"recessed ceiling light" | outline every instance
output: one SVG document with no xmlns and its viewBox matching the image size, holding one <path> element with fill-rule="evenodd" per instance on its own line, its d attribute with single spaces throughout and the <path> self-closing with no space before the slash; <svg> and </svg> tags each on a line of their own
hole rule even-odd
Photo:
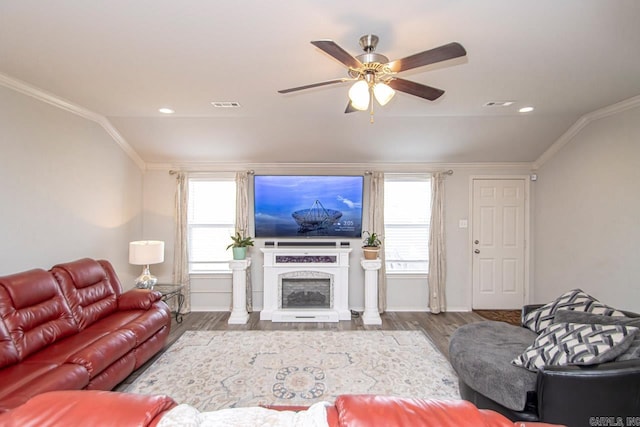
<svg viewBox="0 0 640 427">
<path fill-rule="evenodd" d="M 519 109 L 519 112 L 522 113 L 526 113 L 530 112 L 534 110 L 534 107 L 526 106 L 528 107 L 523 107 Z"/>
<path fill-rule="evenodd" d="M 173 109 L 165 107 L 161 108 L 158 111 L 164 114 L 173 114 L 175 111 Z"/>
</svg>

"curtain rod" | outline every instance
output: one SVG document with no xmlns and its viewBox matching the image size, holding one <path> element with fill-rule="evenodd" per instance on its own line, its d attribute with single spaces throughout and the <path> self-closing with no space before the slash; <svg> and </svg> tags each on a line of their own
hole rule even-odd
<svg viewBox="0 0 640 427">
<path fill-rule="evenodd" d="M 446 171 L 441 172 L 443 173 L 450 176 L 454 174 L 454 170 L 450 169 Z M 173 170 L 169 170 L 169 175 L 174 175 L 180 172 L 181 171 Z M 245 172 L 249 175 L 254 175 L 256 171 L 252 170 L 248 170 Z M 364 172 L 364 175 L 370 175 L 374 172 L 372 171 L 368 170 Z M 191 171 L 197 173 L 199 172 L 197 171 Z M 208 172 L 200 172 L 203 173 L 210 173 Z"/>
<path fill-rule="evenodd" d="M 217 172 L 209 171 L 188 171 L 186 172 L 197 173 L 215 173 Z M 174 175 L 180 172 L 182 172 L 178 170 L 169 170 L 169 174 L 172 175 Z M 254 175 L 256 171 L 252 170 L 248 170 L 245 172 L 249 175 Z"/>
<path fill-rule="evenodd" d="M 454 171 L 450 169 L 446 171 L 441 172 L 447 175 L 453 175 L 454 173 Z M 368 170 L 364 172 L 364 175 L 370 175 L 374 172 L 372 171 Z M 400 172 L 401 174 L 404 172 Z"/>
</svg>

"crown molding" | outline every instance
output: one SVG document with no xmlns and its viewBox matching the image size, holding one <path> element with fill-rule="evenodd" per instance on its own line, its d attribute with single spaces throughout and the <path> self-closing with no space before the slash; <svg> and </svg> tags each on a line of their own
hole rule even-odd
<svg viewBox="0 0 640 427">
<path fill-rule="evenodd" d="M 594 111 L 586 114 L 581 117 L 555 142 L 536 160 L 532 164 L 532 170 L 537 170 L 546 162 L 551 158 L 567 144 L 584 128 L 589 124 L 594 121 L 640 106 L 640 95 L 628 99 Z"/>
<path fill-rule="evenodd" d="M 110 122 L 107 118 L 70 101 L 64 99 L 53 94 L 2 73 L 0 73 L 0 85 L 32 97 L 40 101 L 51 105 L 99 124 L 120 147 L 134 162 L 143 172 L 146 168 L 146 164 L 133 148 Z"/>
<path fill-rule="evenodd" d="M 334 171 L 357 172 L 363 172 L 373 170 L 384 172 L 433 172 L 442 170 L 457 169 L 491 170 L 500 169 L 531 169 L 532 165 L 530 162 L 478 163 L 358 163 L 264 163 L 214 162 L 184 162 L 180 163 L 146 163 L 146 171 L 163 171 L 178 170 L 188 172 L 235 172 L 241 170 L 254 170 L 261 173 L 272 172 L 282 172 L 284 168 L 288 174 L 298 170 L 302 172 L 330 170 Z"/>
</svg>

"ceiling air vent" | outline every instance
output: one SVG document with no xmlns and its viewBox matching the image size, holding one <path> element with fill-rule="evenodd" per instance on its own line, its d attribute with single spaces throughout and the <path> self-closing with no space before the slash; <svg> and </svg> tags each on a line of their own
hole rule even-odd
<svg viewBox="0 0 640 427">
<path fill-rule="evenodd" d="M 215 101 L 210 103 L 216 108 L 240 108 L 241 106 L 239 102 L 231 101 L 223 101 L 217 102 L 219 101 Z"/>
<path fill-rule="evenodd" d="M 489 101 L 482 105 L 485 107 L 507 107 L 512 105 L 516 102 L 514 101 Z"/>
</svg>

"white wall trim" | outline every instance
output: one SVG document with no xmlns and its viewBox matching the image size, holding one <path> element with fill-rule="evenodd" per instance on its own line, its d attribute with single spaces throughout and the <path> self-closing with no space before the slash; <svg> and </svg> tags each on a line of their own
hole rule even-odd
<svg viewBox="0 0 640 427">
<path fill-rule="evenodd" d="M 546 162 L 551 158 L 568 143 L 586 126 L 593 121 L 640 106 L 640 95 L 628 99 L 606 107 L 591 112 L 582 116 L 555 142 L 536 160 L 532 164 L 532 169 L 537 170 Z"/>
<path fill-rule="evenodd" d="M 103 128 L 120 147 L 136 164 L 140 170 L 144 171 L 146 167 L 145 163 L 142 159 L 106 117 L 103 116 L 74 103 L 19 80 L 13 78 L 0 72 L 0 85 L 32 97 L 42 102 L 44 102 L 66 111 L 97 123 Z"/>
<path fill-rule="evenodd" d="M 447 312 L 470 312 L 473 310 L 467 307 L 447 307 Z"/>
<path fill-rule="evenodd" d="M 257 173 L 277 172 L 281 173 L 284 168 L 289 173 L 298 169 L 303 173 L 308 173 L 313 170 L 319 171 L 328 169 L 349 171 L 353 173 L 354 171 L 363 172 L 369 170 L 373 170 L 385 172 L 433 172 L 450 169 L 454 170 L 459 169 L 485 169 L 489 170 L 500 169 L 514 169 L 531 168 L 532 164 L 528 162 L 460 163 L 232 163 L 210 162 L 189 162 L 185 163 L 146 163 L 147 170 L 157 170 L 161 171 L 180 170 L 195 172 L 226 171 L 234 171 L 246 169 L 253 169 Z"/>
</svg>

